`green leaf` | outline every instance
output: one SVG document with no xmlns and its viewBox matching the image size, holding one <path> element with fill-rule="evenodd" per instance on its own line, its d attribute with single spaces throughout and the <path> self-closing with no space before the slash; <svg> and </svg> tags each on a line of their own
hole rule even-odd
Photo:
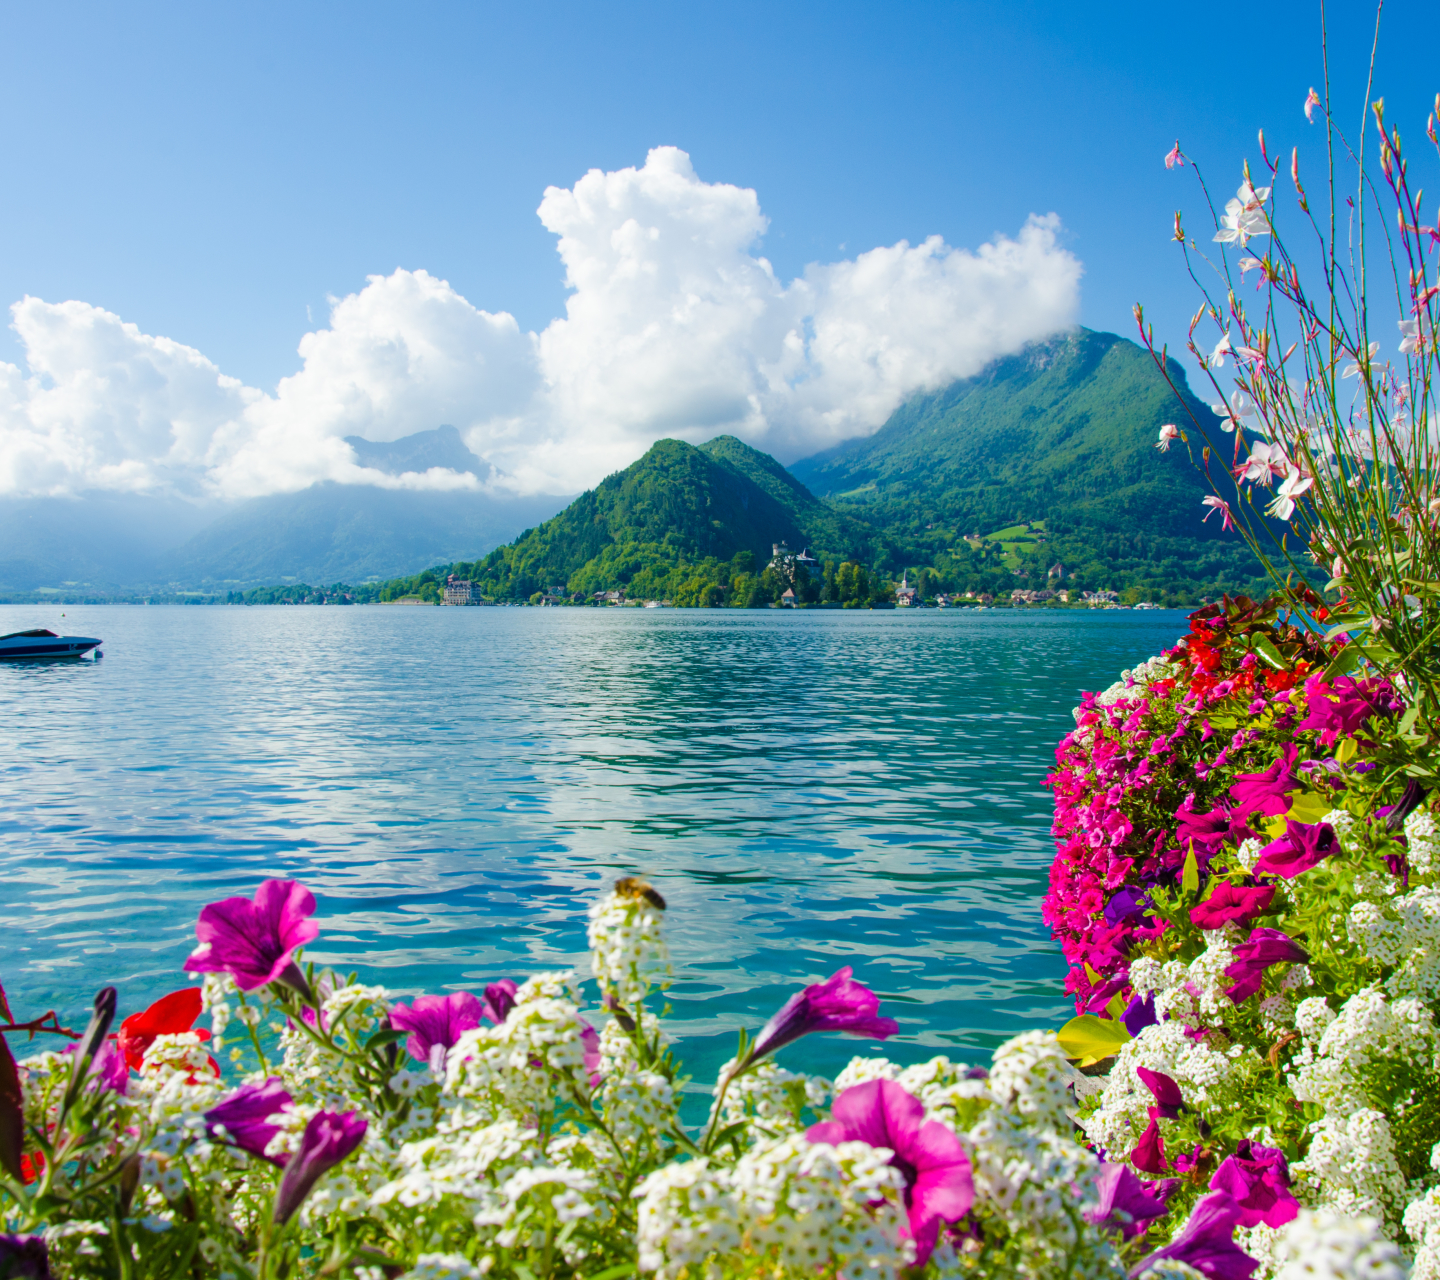
<svg viewBox="0 0 1440 1280">
<path fill-rule="evenodd" d="M 582 1280 L 619 1280 L 619 1278 L 633 1274 L 636 1268 L 634 1263 L 620 1263 L 605 1269 L 591 1276 L 586 1276 Z"/>
<path fill-rule="evenodd" d="M 1189 847 L 1182 869 L 1181 888 L 1188 893 L 1196 893 L 1199 889 L 1199 880 L 1198 863 L 1195 852 L 1193 839 Z"/>
<path fill-rule="evenodd" d="M 1418 718 L 1420 709 L 1417 705 L 1409 708 L 1402 717 L 1398 727 L 1398 733 L 1402 736 L 1409 736 Z"/>
<path fill-rule="evenodd" d="M 1254 651 L 1266 662 L 1277 670 L 1287 669 L 1287 663 L 1273 643 L 1264 635 L 1258 634 L 1252 637 Z"/>
<path fill-rule="evenodd" d="M 1360 666 L 1364 656 L 1363 651 L 1359 645 L 1352 643 L 1346 645 L 1326 667 L 1323 674 L 1328 679 L 1333 679 L 1338 676 L 1344 675 Z"/>
<path fill-rule="evenodd" d="M 1358 752 L 1358 745 L 1353 737 L 1347 737 L 1341 741 L 1335 752 L 1335 758 L 1337 762 L 1344 764 L 1355 758 Z"/>
<path fill-rule="evenodd" d="M 1079 1060 L 1079 1066 L 1087 1066 L 1112 1056 L 1133 1038 L 1123 1024 L 1117 1020 L 1102 1019 L 1092 1014 L 1084 1014 L 1070 1020 L 1058 1032 L 1058 1040 L 1067 1057 Z"/>
<path fill-rule="evenodd" d="M 365 1048 L 367 1052 L 373 1052 L 407 1037 L 411 1033 L 407 1030 L 388 1028 L 372 1035 L 365 1041 Z"/>
<path fill-rule="evenodd" d="M 1335 808 L 1334 800 L 1315 792 L 1306 791 L 1293 794 L 1291 806 L 1286 816 L 1300 822 L 1311 824 L 1319 822 L 1324 816 Z"/>
</svg>

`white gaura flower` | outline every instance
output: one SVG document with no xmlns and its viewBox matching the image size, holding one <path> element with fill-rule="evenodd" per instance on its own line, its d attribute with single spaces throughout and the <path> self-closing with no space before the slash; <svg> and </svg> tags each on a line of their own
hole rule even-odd
<svg viewBox="0 0 1440 1280">
<path fill-rule="evenodd" d="M 1213 349 L 1207 362 L 1209 366 L 1218 368 L 1224 367 L 1225 357 L 1234 352 L 1228 331 L 1222 336 Z"/>
<path fill-rule="evenodd" d="M 1275 497 L 1267 508 L 1268 513 L 1286 522 L 1292 518 L 1296 506 L 1295 499 L 1303 495 L 1313 485 L 1313 477 L 1303 476 L 1297 471 L 1292 471 L 1286 478 L 1277 491 Z"/>
<path fill-rule="evenodd" d="M 1276 479 L 1287 476 L 1293 468 L 1281 445 L 1260 443 L 1253 446 L 1250 455 L 1241 468 L 1239 478 L 1245 481 L 1270 487 Z"/>
<path fill-rule="evenodd" d="M 1255 406 L 1251 397 L 1243 391 L 1237 389 L 1231 396 L 1229 402 L 1211 406 L 1212 411 L 1222 419 L 1220 426 L 1225 432 L 1230 433 L 1243 424 L 1242 419 L 1255 416 Z"/>
<path fill-rule="evenodd" d="M 1402 336 L 1398 350 L 1403 354 L 1419 354 L 1431 343 L 1432 338 L 1428 321 L 1423 315 L 1414 319 L 1397 321 Z"/>
<path fill-rule="evenodd" d="M 1160 427 L 1158 440 L 1155 447 L 1161 451 L 1168 451 L 1172 442 L 1180 437 L 1180 432 L 1177 426 L 1173 424 L 1165 424 Z"/>
<path fill-rule="evenodd" d="M 1239 187 L 1236 197 L 1227 202 L 1225 214 L 1221 218 L 1221 228 L 1213 238 L 1216 243 L 1236 243 L 1243 247 L 1252 236 L 1269 234 L 1269 220 L 1262 207 L 1269 197 L 1271 189 L 1267 187 L 1257 189 L 1248 180 Z"/>
<path fill-rule="evenodd" d="M 1362 362 L 1358 355 L 1352 358 L 1352 362 L 1346 365 L 1342 373 L 1342 378 L 1349 378 L 1358 376 L 1361 371 L 1362 364 L 1367 366 L 1379 350 L 1380 345 L 1378 341 L 1373 341 L 1368 344 L 1366 355 Z"/>
</svg>

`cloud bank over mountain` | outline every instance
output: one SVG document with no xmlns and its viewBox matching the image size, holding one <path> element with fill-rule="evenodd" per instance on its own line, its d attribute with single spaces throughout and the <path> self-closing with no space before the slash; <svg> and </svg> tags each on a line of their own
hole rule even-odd
<svg viewBox="0 0 1440 1280">
<path fill-rule="evenodd" d="M 523 332 L 510 314 L 484 312 L 427 271 L 398 269 L 333 304 L 329 325 L 300 339 L 301 368 L 268 393 L 227 376 L 203 354 L 80 301 L 52 304 L 29 296 L 11 307 L 28 368 L 0 363 L 0 494 L 54 495 L 97 489 L 237 498 L 297 490 L 321 479 L 407 488 L 487 487 L 523 492 L 575 492 L 635 460 L 655 440 L 668 435 L 697 443 L 727 431 L 786 461 L 874 431 L 907 396 L 977 372 L 991 360 L 1075 322 L 1082 265 L 1058 243 L 1059 218 L 1032 216 L 1015 237 L 1000 236 L 971 253 L 935 238 L 875 249 L 783 283 L 755 249 L 768 227 L 755 191 L 701 181 L 683 150 L 651 150 L 643 167 L 587 174 L 570 189 L 548 188 L 537 212 L 557 240 L 571 293 L 565 311 L 539 334 Z M 396 476 L 360 466 L 344 435 L 393 439 L 449 422 L 493 471 L 474 478 L 440 470 Z"/>
</svg>

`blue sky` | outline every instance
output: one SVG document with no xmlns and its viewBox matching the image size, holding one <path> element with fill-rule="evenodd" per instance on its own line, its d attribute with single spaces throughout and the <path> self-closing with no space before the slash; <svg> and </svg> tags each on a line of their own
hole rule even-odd
<svg viewBox="0 0 1440 1280">
<path fill-rule="evenodd" d="M 784 282 L 816 263 L 934 234 L 972 249 L 997 232 L 1014 235 L 1030 213 L 1058 213 L 1065 246 L 1084 263 L 1081 321 L 1131 336 L 1130 306 L 1138 300 L 1171 329 L 1195 307 L 1168 237 L 1173 209 L 1197 204 L 1189 176 L 1165 172 L 1160 158 L 1178 135 L 1224 199 L 1262 123 L 1278 146 L 1320 141 L 1300 113 L 1306 88 L 1320 81 L 1318 6 L 1304 2 L 1225 10 L 1184 5 L 1015 3 L 710 5 L 262 4 L 8 5 L 0 65 L 9 180 L 0 211 L 0 301 L 79 299 L 197 349 L 243 383 L 266 389 L 297 369 L 300 335 L 327 322 L 327 297 L 357 292 L 370 274 L 425 268 L 479 308 L 511 311 L 523 329 L 540 330 L 564 309 L 563 265 L 535 210 L 547 185 L 570 187 L 588 170 L 643 165 L 648 148 L 669 144 L 687 150 L 701 179 L 755 189 L 770 225 L 761 247 Z M 1395 118 L 1418 140 L 1434 89 L 1407 51 L 1435 47 L 1440 25 L 1432 0 L 1390 0 L 1377 76 Z M 1350 3 L 1331 16 L 1341 118 L 1359 118 L 1372 12 Z M 7 333 L 0 358 L 22 362 L 20 342 Z"/>
</svg>

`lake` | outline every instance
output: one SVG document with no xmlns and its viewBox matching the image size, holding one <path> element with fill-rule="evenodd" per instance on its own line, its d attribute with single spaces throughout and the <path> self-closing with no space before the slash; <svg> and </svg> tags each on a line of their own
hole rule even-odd
<svg viewBox="0 0 1440 1280">
<path fill-rule="evenodd" d="M 1052 849 L 1044 778 L 1082 688 L 1101 688 L 1184 632 L 1180 612 L 824 612 L 371 607 L 79 607 L 3 606 L 0 633 L 35 625 L 105 639 L 103 661 L 0 668 L 0 843 L 3 982 L 18 1017 L 53 1008 L 80 1024 L 96 987 L 118 985 L 123 1014 L 180 985 L 199 907 L 275 876 L 299 879 L 316 893 L 321 934 L 309 955 L 406 994 L 477 988 L 500 977 L 584 963 L 585 907 L 618 875 L 642 873 L 664 894 L 675 969 L 673 1028 L 688 1066 L 703 1081 L 730 1052 L 736 1026 L 758 1027 L 796 987 L 850 964 L 903 1027 L 887 1052 L 909 1062 L 938 1052 L 978 1060 L 1008 1034 L 1065 1020 L 1062 959 L 1038 916 Z M 781 1056 L 792 1068 L 834 1072 L 860 1043 L 815 1036 Z"/>
</svg>

